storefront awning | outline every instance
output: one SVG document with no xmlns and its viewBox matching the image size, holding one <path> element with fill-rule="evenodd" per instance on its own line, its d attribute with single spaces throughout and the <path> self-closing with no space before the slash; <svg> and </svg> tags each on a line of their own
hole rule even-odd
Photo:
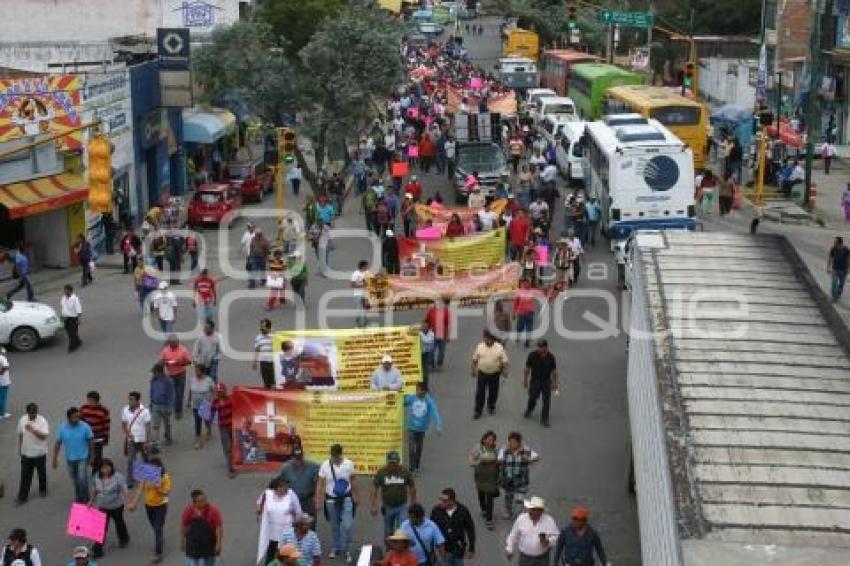
<svg viewBox="0 0 850 566">
<path fill-rule="evenodd" d="M 18 183 L 14 183 L 0 186 L 0 205 L 7 207 L 11 219 L 34 215 L 54 209 L 61 208 L 80 201 L 87 200 L 88 194 L 85 179 L 81 176 L 69 173 L 64 173 Z"/>
<path fill-rule="evenodd" d="M 212 144 L 235 128 L 236 120 L 232 112 L 224 109 L 212 108 L 203 110 L 195 109 L 183 109 L 183 142 L 190 143 Z"/>
</svg>

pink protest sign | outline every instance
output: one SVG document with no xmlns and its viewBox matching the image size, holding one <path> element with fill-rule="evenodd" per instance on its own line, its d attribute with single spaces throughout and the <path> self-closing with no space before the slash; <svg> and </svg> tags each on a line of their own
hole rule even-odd
<svg viewBox="0 0 850 566">
<path fill-rule="evenodd" d="M 548 259 L 549 251 L 548 246 L 544 245 L 539 245 L 535 247 L 537 256 L 538 264 L 544 264 L 548 263 Z"/>
<path fill-rule="evenodd" d="M 409 147 L 408 145 L 407 151 L 408 157 L 415 158 L 419 157 L 419 151 L 418 146 L 414 145 L 410 145 Z"/>
<path fill-rule="evenodd" d="M 70 510 L 66 530 L 67 535 L 88 539 L 101 544 L 104 542 L 106 531 L 106 514 L 98 509 L 81 503 L 72 503 Z"/>
<path fill-rule="evenodd" d="M 419 116 L 419 112 L 418 108 L 412 107 L 407 109 L 407 114 L 409 118 L 414 119 L 418 117 Z"/>
<path fill-rule="evenodd" d="M 470 79 L 470 81 L 469 85 L 471 89 L 479 89 L 483 87 L 483 82 L 482 78 L 474 77 Z"/>
<path fill-rule="evenodd" d="M 417 230 L 415 235 L 417 239 L 432 240 L 438 240 L 442 238 L 442 233 L 439 227 L 433 226 L 424 228 Z"/>
</svg>

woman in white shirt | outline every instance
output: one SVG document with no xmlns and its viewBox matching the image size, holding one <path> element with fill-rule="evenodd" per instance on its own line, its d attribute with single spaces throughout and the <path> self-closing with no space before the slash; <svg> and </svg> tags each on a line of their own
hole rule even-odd
<svg viewBox="0 0 850 566">
<path fill-rule="evenodd" d="M 256 563 L 265 565 L 276 558 L 281 535 L 286 528 L 292 526 L 302 512 L 298 497 L 290 487 L 288 481 L 282 477 L 276 477 L 269 483 L 269 488 L 265 490 L 257 500 L 257 514 L 260 525 L 259 543 L 257 552 Z"/>
</svg>

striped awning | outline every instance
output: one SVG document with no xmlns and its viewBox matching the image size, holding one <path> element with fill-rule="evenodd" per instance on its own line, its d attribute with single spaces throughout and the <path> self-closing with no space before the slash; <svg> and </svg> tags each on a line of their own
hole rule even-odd
<svg viewBox="0 0 850 566">
<path fill-rule="evenodd" d="M 50 210 L 64 207 L 76 202 L 86 200 L 88 196 L 88 190 L 83 176 L 68 173 L 64 173 L 23 182 L 0 185 L 0 204 L 8 210 L 11 219 L 34 215 Z"/>
</svg>

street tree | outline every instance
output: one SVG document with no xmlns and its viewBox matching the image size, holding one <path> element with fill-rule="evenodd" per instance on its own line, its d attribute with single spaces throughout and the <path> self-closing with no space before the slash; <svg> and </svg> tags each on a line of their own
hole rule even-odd
<svg viewBox="0 0 850 566">
<path fill-rule="evenodd" d="M 297 69 L 285 56 L 282 50 L 273 46 L 281 42 L 273 37 L 272 29 L 265 24 L 250 22 L 240 22 L 228 27 L 219 26 L 212 33 L 210 39 L 193 57 L 194 77 L 200 87 L 202 101 L 213 104 L 232 96 L 240 97 L 265 124 L 280 124 L 285 115 L 293 113 L 296 102 L 296 91 Z"/>
<path fill-rule="evenodd" d="M 323 24 L 327 19 L 336 17 L 346 4 L 346 0 L 261 0 L 258 5 L 257 20 L 269 25 L 275 38 L 286 38 L 283 48 L 289 56 L 293 56 L 306 46 L 314 34 Z"/>
<path fill-rule="evenodd" d="M 305 132 L 314 143 L 317 170 L 321 170 L 326 148 L 347 161 L 347 149 L 350 141 L 369 130 L 384 108 L 383 102 L 404 80 L 404 66 L 399 53 L 403 31 L 397 22 L 378 10 L 358 7 L 348 7 L 338 13 L 337 17 L 326 20 L 299 54 L 301 73 L 300 89 L 301 103 L 299 107 Z"/>
</svg>

